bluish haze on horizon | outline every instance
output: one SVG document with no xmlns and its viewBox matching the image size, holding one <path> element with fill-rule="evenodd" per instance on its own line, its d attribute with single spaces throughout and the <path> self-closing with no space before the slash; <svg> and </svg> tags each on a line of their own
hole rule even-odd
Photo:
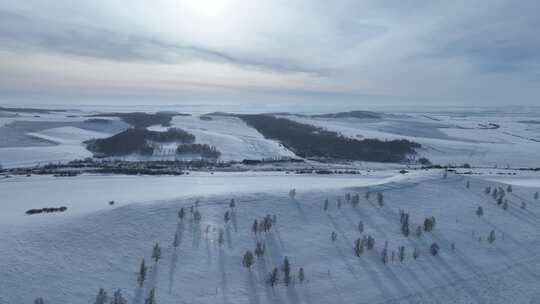
<svg viewBox="0 0 540 304">
<path fill-rule="evenodd" d="M 483 1 L 347 1 L 278 0 L 270 1 L 208 0 L 179 1 L 167 0 L 145 1 L 98 0 L 92 1 L 38 0 L 1 0 L 0 8 L 0 103 L 18 104 L 61 103 L 77 105 L 101 103 L 117 104 L 164 103 L 231 103 L 248 105 L 253 102 L 273 102 L 288 105 L 303 103 L 345 103 L 357 106 L 378 104 L 475 105 L 536 105 L 540 97 L 540 36 L 537 32 L 540 27 L 540 1 L 487 0 Z"/>
</svg>

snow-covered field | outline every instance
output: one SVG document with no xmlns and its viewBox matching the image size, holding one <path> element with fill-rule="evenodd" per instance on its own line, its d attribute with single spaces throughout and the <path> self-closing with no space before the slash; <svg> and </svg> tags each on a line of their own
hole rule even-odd
<svg viewBox="0 0 540 304">
<path fill-rule="evenodd" d="M 15 225 L 36 223 L 36 221 L 62 218 L 111 208 L 107 203 L 112 200 L 116 201 L 114 207 L 122 206 L 128 204 L 171 200 L 181 198 L 223 194 L 238 195 L 242 193 L 248 193 L 287 192 L 291 186 L 303 191 L 323 188 L 327 189 L 383 183 L 383 177 L 390 177 L 391 173 L 382 172 L 374 176 L 345 175 L 335 176 L 303 175 L 289 175 L 277 172 L 229 173 L 200 173 L 194 172 L 189 175 L 175 176 L 135 176 L 113 175 L 84 175 L 73 177 L 33 176 L 29 177 L 19 176 L 7 179 L 0 179 L 0 192 L 2 196 L 1 205 L 8 204 L 10 208 L 4 209 L 0 216 L 0 226 L 4 224 Z M 59 206 L 64 205 L 69 208 L 69 212 L 51 217 L 30 217 L 23 214 L 27 209 Z"/>
<path fill-rule="evenodd" d="M 436 164 L 470 164 L 476 167 L 540 167 L 540 122 L 537 118 L 540 114 L 539 110 L 524 112 L 505 112 L 476 109 L 468 112 L 458 111 L 439 112 L 426 110 L 425 112 L 395 112 L 383 114 L 380 119 L 334 118 L 314 118 L 302 116 L 285 115 L 289 119 L 326 128 L 354 138 L 407 139 L 422 144 L 417 157 L 426 157 Z M 128 125 L 116 119 L 112 119 L 113 123 L 101 125 L 84 123 L 86 114 L 95 114 L 95 112 L 70 111 L 41 114 L 22 113 L 15 116 L 11 112 L 0 113 L 0 164 L 7 167 L 25 166 L 49 162 L 67 161 L 91 156 L 82 143 L 85 140 L 110 136 L 125 129 Z M 195 135 L 197 143 L 208 144 L 216 147 L 221 152 L 221 161 L 288 157 L 294 157 L 293 153 L 275 141 L 266 139 L 258 132 L 236 117 L 216 116 L 196 116 L 177 116 L 173 118 L 172 127 L 182 128 Z M 175 145 L 157 152 L 151 159 L 175 159 Z M 151 130 L 166 130 L 160 126 L 151 126 Z M 132 156 L 125 159 L 138 160 L 140 156 Z"/>
<path fill-rule="evenodd" d="M 171 123 L 173 128 L 180 128 L 185 130 L 194 135 L 197 143 L 206 144 L 216 147 L 221 153 L 220 159 L 226 161 L 233 160 L 240 161 L 246 159 L 259 159 L 283 157 L 294 157 L 294 154 L 275 141 L 266 139 L 258 132 L 254 129 L 248 126 L 240 119 L 235 117 L 221 116 L 210 116 L 204 115 L 211 120 L 203 120 L 198 116 L 178 116 L 174 117 Z M 150 130 L 163 131 L 167 129 L 160 126 L 154 126 L 149 128 Z"/>
<path fill-rule="evenodd" d="M 143 303 L 151 288 L 155 288 L 157 303 L 484 303 L 538 303 L 540 299 L 540 200 L 533 200 L 533 193 L 540 189 L 515 185 L 507 197 L 509 205 L 508 211 L 498 207 L 492 197 L 483 193 L 487 185 L 496 186 L 496 182 L 448 174 L 446 180 L 440 171 L 420 171 L 391 177 L 358 177 L 227 174 L 173 177 L 82 176 L 64 179 L 48 177 L 17 178 L 0 182 L 2 217 L 0 224 L 0 304 L 32 303 L 35 297 L 43 297 L 46 303 L 69 304 L 92 303 L 99 288 L 103 286 L 109 294 L 119 287 L 130 303 Z M 305 269 L 306 282 L 300 283 L 297 278 L 288 288 L 281 282 L 273 289 L 266 283 L 270 270 L 281 265 L 285 255 L 289 258 L 294 276 L 301 266 Z M 246 250 L 253 250 L 257 239 L 265 243 L 266 252 L 263 258 L 257 258 L 251 272 L 242 266 L 242 257 Z M 26 216 L 20 213 L 26 207 L 41 207 L 50 203 L 69 206 L 66 213 Z M 277 221 L 271 231 L 255 236 L 251 230 L 252 222 L 268 214 L 276 214 Z M 392 260 L 385 266 L 381 260 L 381 251 L 386 240 L 390 251 L 405 245 L 406 260 L 402 263 Z M 375 248 L 356 258 L 353 251 L 354 241 L 363 234 L 375 237 Z M 417 238 L 415 228 L 431 215 L 437 218 L 436 229 Z M 410 213 L 411 233 L 407 238 L 400 234 L 399 209 Z M 141 289 L 137 285 L 136 273 L 143 256 L 149 266 L 148 278 Z M 191 221 L 188 208 L 200 199 L 198 209 L 203 216 L 200 222 Z M 151 259 L 151 250 L 156 241 L 162 246 L 162 257 L 156 264 Z M 360 203 L 356 208 L 345 202 L 344 193 L 360 194 Z M 223 221 L 231 197 L 237 200 L 229 224 Z M 434 241 L 440 245 L 440 254 L 432 257 L 427 249 Z M 187 218 L 180 222 L 176 214 L 181 207 L 187 207 Z M 384 207 L 379 207 L 376 201 L 376 192 L 384 193 Z M 486 238 L 493 229 L 497 238 L 493 244 L 487 243 Z M 175 251 L 171 244 L 176 233 L 180 238 L 179 248 Z M 288 189 L 297 188 L 296 199 L 289 198 Z M 224 230 L 224 243 L 218 245 L 219 229 Z M 483 207 L 484 215 L 480 218 L 474 213 L 479 205 Z M 416 246 L 421 256 L 415 261 L 411 255 Z M 365 225 L 364 233 L 357 231 L 360 220 Z M 322 209 L 326 197 L 330 202 L 328 211 Z M 119 202 L 113 206 L 106 205 L 111 198 Z M 329 238 L 333 231 L 337 236 L 335 243 Z M 337 198 L 343 201 L 342 208 L 337 207 Z M 521 201 L 527 202 L 527 209 L 521 209 Z M 365 192 L 372 193 L 368 201 L 364 197 Z"/>
<path fill-rule="evenodd" d="M 514 114 L 483 112 L 466 113 L 431 113 L 427 112 L 411 113 L 404 115 L 386 115 L 379 119 L 335 118 L 310 118 L 293 116 L 289 115 L 284 117 L 303 123 L 319 126 L 353 138 L 375 138 L 392 140 L 397 139 L 406 139 L 420 143 L 423 147 L 418 152 L 418 157 L 424 156 L 436 164 L 452 164 L 459 165 L 467 163 L 474 166 L 501 167 L 540 167 L 540 160 L 537 156 L 540 151 L 540 124 L 535 123 L 535 119 L 540 113 L 520 113 Z M 500 125 L 496 129 L 489 123 Z"/>
<path fill-rule="evenodd" d="M 105 288 L 109 295 L 119 288 L 131 304 L 142 304 L 152 288 L 156 291 L 157 303 L 442 303 L 540 303 L 540 202 L 533 194 L 540 190 L 539 172 L 514 170 L 519 167 L 540 167 L 540 123 L 537 112 L 467 111 L 441 111 L 394 112 L 382 115 L 381 119 L 321 118 L 286 115 L 290 119 L 322 127 L 354 138 L 407 139 L 423 144 L 417 157 L 425 156 L 437 164 L 471 164 L 474 169 L 459 169 L 464 175 L 449 173 L 446 179 L 439 170 L 411 170 L 406 174 L 398 174 L 405 164 L 354 163 L 327 164 L 328 168 L 357 166 L 361 175 L 299 175 L 280 172 L 195 172 L 180 176 L 79 175 L 75 177 L 21 176 L 0 179 L 0 304 L 32 303 L 35 298 L 43 297 L 46 303 L 64 304 L 93 303 L 99 288 Z M 68 112 L 0 114 L 0 165 L 12 167 L 67 161 L 92 156 L 82 143 L 86 140 L 111 136 L 129 127 L 118 119 L 110 118 L 110 123 L 88 122 L 85 112 L 73 110 Z M 171 127 L 182 128 L 195 135 L 197 143 L 213 145 L 221 152 L 221 161 L 295 156 L 278 142 L 265 138 L 238 118 L 219 116 L 203 119 L 198 116 L 176 116 Z M 294 275 L 292 284 L 285 287 L 281 271 L 279 284 L 272 289 L 266 281 L 273 267 L 280 267 L 284 257 L 289 257 Z M 264 257 L 256 259 L 251 271 L 242 266 L 242 257 L 247 250 L 253 250 L 258 240 L 267 245 Z M 504 211 L 484 189 L 488 186 L 506 188 L 513 184 L 513 191 L 506 194 L 508 209 Z M 253 235 L 252 222 L 269 214 L 276 215 L 277 221 L 270 232 Z M 355 240 L 367 235 L 375 237 L 375 247 L 357 258 L 353 250 Z M 381 253 L 386 241 L 390 253 L 405 245 L 405 261 L 381 262 Z M 433 215 L 438 221 L 435 230 L 416 237 L 416 227 Z M 150 268 L 143 287 L 138 287 L 136 274 L 142 257 Z M 400 209 L 410 214 L 410 236 L 404 237 L 400 232 Z M 26 215 L 28 209 L 67 206 L 67 212 Z M 162 246 L 162 257 L 157 263 L 150 260 L 152 247 L 157 241 Z M 322 164 L 309 161 L 301 164 L 282 163 L 276 166 L 283 170 Z M 345 193 L 360 194 L 360 204 L 355 207 L 345 201 Z M 194 221 L 189 210 L 196 203 L 203 220 Z M 434 242 L 440 246 L 440 255 L 431 256 L 428 249 Z M 296 275 L 300 266 L 305 270 L 306 280 L 300 283 Z M 176 215 L 183 206 L 188 216 L 181 222 Z M 173 146 L 152 158 L 166 159 Z M 384 194 L 384 207 L 377 204 L 376 193 Z M 486 242 L 491 230 L 497 236 L 494 243 Z M 175 234 L 181 240 L 176 251 L 172 244 Z M 295 199 L 288 196 L 291 188 L 298 190 Z M 416 247 L 421 256 L 416 260 L 411 256 Z M 227 210 L 231 216 L 228 224 L 223 220 Z M 218 241 L 221 229 L 225 238 L 221 245 Z M 324 200 L 329 199 L 328 211 L 323 210 Z M 228 207 L 232 197 L 236 202 L 235 208 Z M 164 127 L 152 126 L 151 130 L 163 131 Z M 357 228 L 361 220 L 364 226 L 363 233 Z M 484 216 L 475 214 L 480 205 Z M 259 167 L 271 170 L 274 164 Z M 337 240 L 330 240 L 333 231 Z"/>
<path fill-rule="evenodd" d="M 83 142 L 90 139 L 108 137 L 126 128 L 128 125 L 116 119 L 110 119 L 110 124 L 89 123 L 85 121 L 89 118 L 83 116 L 90 113 L 76 111 L 43 113 L 38 115 L 31 113 L 20 113 L 15 116 L 11 114 L 4 114 L 8 118 L 0 118 L 0 166 L 9 167 L 30 166 L 58 162 L 64 162 L 91 157 L 92 153 L 87 150 Z"/>
</svg>

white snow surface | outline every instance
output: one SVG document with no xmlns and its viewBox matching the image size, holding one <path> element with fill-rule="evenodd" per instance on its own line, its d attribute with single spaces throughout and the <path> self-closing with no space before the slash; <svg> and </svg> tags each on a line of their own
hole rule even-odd
<svg viewBox="0 0 540 304">
<path fill-rule="evenodd" d="M 112 134 L 109 134 L 81 129 L 74 127 L 66 126 L 55 128 L 47 129 L 37 132 L 30 132 L 26 134 L 32 137 L 41 139 L 54 144 L 50 146 L 10 147 L 4 148 L 0 148 L 0 158 L 2 165 L 6 167 L 29 166 L 37 164 L 45 164 L 53 162 L 62 162 L 89 157 L 92 157 L 92 153 L 87 150 L 83 142 L 90 139 L 107 137 Z"/>
<path fill-rule="evenodd" d="M 0 304 L 32 303 L 35 297 L 43 297 L 47 303 L 65 304 L 92 303 L 100 286 L 110 293 L 120 287 L 130 303 L 143 303 L 151 288 L 156 288 L 156 303 L 497 303 L 538 303 L 540 299 L 540 201 L 534 201 L 532 194 L 539 189 L 517 186 L 507 196 L 511 206 L 506 210 L 501 209 L 490 196 L 484 194 L 485 185 L 498 185 L 494 182 L 449 174 L 445 180 L 440 172 L 418 172 L 374 181 L 360 177 L 356 181 L 332 177 L 320 180 L 297 176 L 263 177 L 216 177 L 218 186 L 208 176 L 200 180 L 201 185 L 178 178 L 171 183 L 159 178 L 145 179 L 118 177 L 83 176 L 75 179 L 29 178 L 28 185 L 35 184 L 30 192 L 21 178 L 0 184 L 2 196 L 2 211 L 20 210 L 20 203 L 30 205 L 29 201 L 64 199 L 72 194 L 67 213 L 14 217 L 20 224 L 2 222 L 0 232 Z M 289 258 L 294 276 L 301 266 L 306 271 L 306 282 L 300 283 L 297 279 L 288 287 L 281 283 L 272 290 L 266 282 L 269 272 L 280 265 L 285 255 Z M 251 270 L 242 267 L 242 257 L 246 250 L 253 250 L 257 239 L 267 244 L 264 257 L 256 260 Z M 403 244 L 406 248 L 405 262 L 394 261 L 384 266 L 379 255 L 386 240 L 390 251 Z M 268 214 L 276 214 L 277 222 L 270 232 L 255 236 L 251 231 L 252 222 Z M 375 248 L 358 257 L 353 254 L 353 242 L 362 235 L 371 235 L 376 239 Z M 436 216 L 436 229 L 419 237 L 414 235 L 415 228 L 428 216 Z M 410 212 L 411 235 L 407 238 L 400 234 L 399 209 Z M 148 278 L 142 288 L 137 287 L 136 272 L 143 256 L 149 266 Z M 335 202 L 346 193 L 360 193 L 361 199 L 357 208 L 345 203 L 339 210 Z M 191 220 L 188 209 L 199 198 L 200 224 Z M 151 248 L 157 241 L 162 247 L 162 259 L 155 263 L 151 259 Z M 231 198 L 237 200 L 230 223 L 225 224 L 223 218 Z M 441 247 L 439 256 L 430 256 L 427 249 L 435 241 Z M 178 221 L 177 212 L 182 207 L 187 207 L 188 218 Z M 497 239 L 492 245 L 484 240 L 491 230 L 495 230 Z M 377 207 L 375 192 L 384 193 L 384 207 Z M 176 251 L 170 246 L 175 234 L 180 235 L 181 243 Z M 161 200 L 165 191 L 175 192 L 177 199 Z M 225 242 L 220 246 L 217 241 L 219 229 L 224 229 Z M 122 204 L 107 207 L 105 200 L 117 198 Z M 421 257 L 413 261 L 411 254 L 414 247 L 420 249 Z M 298 188 L 295 200 L 288 197 L 288 188 Z M 64 184 L 64 196 L 49 197 L 60 191 L 58 184 Z M 483 206 L 484 216 L 479 218 L 474 214 L 478 206 Z M 127 185 L 117 193 L 115 178 Z M 129 184 L 134 193 L 118 199 L 118 193 L 127 193 Z M 326 198 L 330 200 L 329 211 L 321 209 Z M 363 234 L 358 231 L 358 221 L 363 221 L 365 229 Z M 87 210 L 77 204 L 99 205 Z M 138 194 L 144 203 L 131 203 Z M 337 240 L 332 242 L 329 235 L 337 232 Z M 527 202 L 527 209 L 519 208 L 522 201 Z M 368 190 L 371 194 L 368 201 L 363 196 Z M 468 179 L 472 186 L 468 189 L 464 186 Z M 348 188 L 335 188 L 336 183 Z"/>
<path fill-rule="evenodd" d="M 5 224 L 13 225 L 30 224 L 40 220 L 47 220 L 51 217 L 30 217 L 23 214 L 26 210 L 34 208 L 67 206 L 70 210 L 59 217 L 78 215 L 110 208 L 108 202 L 114 199 L 116 207 L 133 203 L 150 203 L 181 198 L 202 196 L 212 194 L 229 194 L 234 195 L 242 193 L 261 192 L 286 192 L 292 187 L 302 190 L 341 188 L 343 187 L 384 183 L 384 178 L 390 178 L 391 173 L 380 173 L 375 176 L 343 175 L 336 176 L 312 175 L 289 175 L 279 172 L 263 172 L 215 173 L 193 172 L 188 175 L 174 176 L 146 176 L 100 175 L 86 174 L 74 177 L 33 176 L 29 177 L 21 176 L 5 179 L 0 179 L 0 191 L 3 195 L 2 201 L 10 205 L 0 215 L 0 225 Z"/>
<path fill-rule="evenodd" d="M 79 145 L 83 142 L 92 139 L 102 138 L 110 136 L 110 134 L 86 130 L 79 128 L 67 126 L 65 127 L 53 128 L 44 130 L 39 132 L 33 132 L 27 133 L 27 135 L 43 139 L 44 140 L 52 142 L 59 144 L 72 144 Z"/>
<path fill-rule="evenodd" d="M 494 114 L 472 113 L 460 115 L 453 113 L 432 114 L 428 113 L 415 113 L 397 117 L 384 117 L 380 119 L 336 118 L 313 118 L 288 115 L 284 117 L 303 123 L 318 126 L 355 139 L 374 138 L 385 140 L 406 139 L 421 144 L 422 148 L 417 150 L 419 157 L 425 156 L 435 164 L 454 164 L 461 165 L 466 163 L 476 166 L 495 167 L 540 167 L 540 158 L 536 156 L 540 151 L 540 124 L 527 123 L 532 118 L 524 114 L 503 116 Z M 491 129 L 485 128 L 490 123 L 497 124 L 501 127 Z"/>
<path fill-rule="evenodd" d="M 115 134 L 110 132 L 100 132 L 87 130 L 76 127 L 69 126 L 70 123 L 80 123 L 88 119 L 88 117 L 78 115 L 90 113 L 72 112 L 48 113 L 36 115 L 26 113 L 0 120 L 0 128 L 7 128 L 7 124 L 12 123 L 17 121 L 34 123 L 40 125 L 44 125 L 37 131 L 24 131 L 25 135 L 30 138 L 34 138 L 49 143 L 45 144 L 20 146 L 9 146 L 0 148 L 0 165 L 7 168 L 29 166 L 59 162 L 65 162 L 77 159 L 82 159 L 93 156 L 91 152 L 87 150 L 83 142 L 90 139 L 107 137 Z M 47 123 L 66 124 L 63 126 L 49 128 L 45 127 Z M 8 132 L 7 136 L 13 135 Z"/>
<path fill-rule="evenodd" d="M 265 139 L 261 134 L 237 117 L 221 116 L 206 116 L 211 118 L 211 120 L 201 120 L 199 116 L 178 116 L 174 117 L 171 123 L 173 127 L 184 129 L 196 137 L 196 143 L 207 144 L 216 147 L 221 153 L 220 159 L 226 161 L 233 160 L 240 161 L 246 159 L 260 159 L 282 157 L 294 157 L 295 155 L 276 141 Z M 167 130 L 165 128 L 158 126 L 149 127 L 150 130 L 161 131 Z M 175 150 L 171 150 L 173 154 Z"/>
<path fill-rule="evenodd" d="M 381 119 L 334 118 L 315 118 L 286 115 L 287 118 L 332 130 L 353 138 L 406 139 L 420 143 L 422 147 L 416 157 L 426 157 L 436 164 L 460 164 L 468 163 L 476 167 L 540 167 L 540 123 L 537 112 L 525 113 L 512 113 L 492 112 L 488 110 L 464 112 L 426 112 L 384 114 Z M 5 124 L 20 121 L 24 122 L 43 123 L 43 128 L 35 131 L 36 125 L 32 125 L 33 130 L 26 132 L 29 136 L 56 143 L 56 147 L 29 140 L 11 146 L 4 141 L 4 145 L 0 148 L 0 163 L 5 167 L 28 166 L 42 163 L 73 160 L 92 156 L 82 145 L 82 141 L 91 138 L 109 136 L 113 133 L 82 130 L 69 125 L 82 122 L 90 112 L 71 111 L 69 112 L 54 112 L 36 115 L 29 113 L 18 114 L 4 113 L 0 119 L 0 131 L 7 130 Z M 233 160 L 294 157 L 292 152 L 276 141 L 267 139 L 240 119 L 235 117 L 204 115 L 212 120 L 201 120 L 199 116 L 177 116 L 173 118 L 172 126 L 184 129 L 196 136 L 196 142 L 215 146 L 221 153 L 221 161 Z M 175 145 L 159 150 L 153 157 L 127 156 L 125 160 L 176 159 Z M 364 163 L 364 166 L 376 168 L 381 165 Z M 162 127 L 153 126 L 151 130 L 166 130 Z M 52 123 L 56 124 L 53 128 L 45 126 Z M 497 124 L 500 128 L 494 128 L 491 124 Z"/>
</svg>

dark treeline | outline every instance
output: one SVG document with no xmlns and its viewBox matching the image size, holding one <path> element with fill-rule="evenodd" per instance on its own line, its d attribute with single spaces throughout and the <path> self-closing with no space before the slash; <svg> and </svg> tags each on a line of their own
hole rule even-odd
<svg viewBox="0 0 540 304">
<path fill-rule="evenodd" d="M 333 113 L 325 114 L 311 115 L 311 117 L 320 118 L 350 118 L 371 119 L 377 119 L 381 118 L 381 114 L 375 112 L 365 111 L 348 111 L 350 112 L 345 112 Z"/>
<path fill-rule="evenodd" d="M 68 208 L 64 206 L 56 208 L 56 207 L 43 208 L 39 209 L 31 209 L 27 211 L 26 212 L 27 215 L 31 215 L 43 213 L 44 213 L 65 212 L 67 209 Z"/>
<path fill-rule="evenodd" d="M 256 129 L 267 138 L 278 140 L 288 148 L 301 157 L 312 158 L 327 158 L 349 160 L 356 160 L 386 162 L 397 162 L 405 160 L 408 154 L 415 154 L 415 148 L 420 148 L 419 144 L 406 140 L 401 140 L 383 141 L 376 139 L 371 139 L 357 140 L 341 136 L 340 134 L 317 127 L 311 125 L 303 124 L 286 119 L 267 115 L 237 115 L 248 124 Z"/>
<path fill-rule="evenodd" d="M 108 119 L 98 118 L 91 118 L 84 121 L 86 123 L 90 123 L 107 124 L 111 124 L 112 122 L 112 121 Z"/>
<path fill-rule="evenodd" d="M 0 107 L 0 111 L 9 112 L 28 113 L 49 114 L 47 113 L 54 112 L 66 112 L 65 110 L 53 109 L 30 108 L 24 108 L 6 107 Z"/>
<path fill-rule="evenodd" d="M 220 157 L 221 153 L 216 148 L 216 147 L 205 144 L 184 144 L 178 146 L 177 151 L 178 154 L 194 154 L 199 155 L 204 158 L 209 158 L 216 159 Z"/>
<path fill-rule="evenodd" d="M 86 142 L 88 150 L 92 151 L 98 156 L 120 156 L 135 153 L 139 153 L 145 155 L 151 155 L 154 149 L 149 142 L 175 142 L 190 143 L 194 142 L 195 138 L 193 135 L 183 130 L 174 128 L 168 130 L 164 132 L 157 132 L 139 128 L 131 128 L 108 138 L 91 140 Z"/>
<path fill-rule="evenodd" d="M 134 112 L 130 113 L 113 113 L 97 114 L 89 116 L 91 117 L 118 117 L 135 128 L 146 128 L 150 126 L 155 125 L 170 126 L 171 121 L 174 116 L 187 115 L 174 112 L 159 112 L 152 114 L 141 112 Z"/>
</svg>

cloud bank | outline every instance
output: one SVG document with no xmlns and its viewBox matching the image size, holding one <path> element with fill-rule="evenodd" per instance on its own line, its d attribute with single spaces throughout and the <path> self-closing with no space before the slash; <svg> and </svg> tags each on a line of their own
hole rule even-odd
<svg viewBox="0 0 540 304">
<path fill-rule="evenodd" d="M 0 9 L 0 102 L 33 102 L 52 99 L 75 103 L 79 102 L 139 98 L 181 102 L 214 101 L 250 103 L 255 100 L 281 103 L 344 102 L 360 107 L 365 104 L 494 105 L 537 104 L 540 96 L 540 36 L 536 33 L 540 20 L 537 15 L 540 5 L 537 1 L 484 0 L 476 1 L 361 1 L 343 0 L 329 1 L 295 0 L 254 1 L 224 0 L 177 1 L 169 0 L 144 1 L 98 0 L 85 2 L 61 0 L 40 1 L 34 0 L 23 1 L 3 0 Z"/>
</svg>

